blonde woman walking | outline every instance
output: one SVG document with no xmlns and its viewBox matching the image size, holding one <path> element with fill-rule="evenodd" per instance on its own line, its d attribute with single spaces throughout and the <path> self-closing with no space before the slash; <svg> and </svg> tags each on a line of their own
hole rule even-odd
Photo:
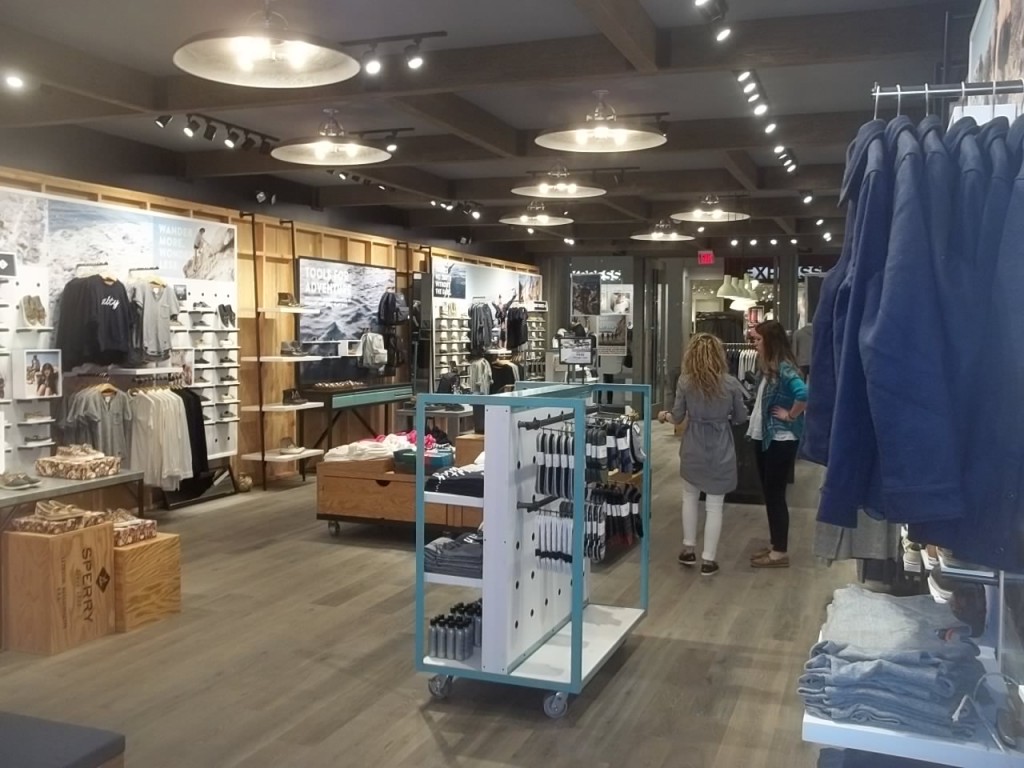
<svg viewBox="0 0 1024 768">
<path fill-rule="evenodd" d="M 673 410 L 659 413 L 658 418 L 661 423 L 686 424 L 680 449 L 680 473 L 683 485 L 682 515 L 683 549 L 678 559 L 683 566 L 695 566 L 700 492 L 706 493 L 706 515 L 701 570 L 702 576 L 711 576 L 718 572 L 717 549 L 721 531 L 725 495 L 736 488 L 738 482 L 735 448 L 731 425 L 746 422 L 748 417 L 743 401 L 743 390 L 738 381 L 729 374 L 723 345 L 715 336 L 703 333 L 693 336 L 684 355 L 683 371 L 678 380 Z"/>
</svg>

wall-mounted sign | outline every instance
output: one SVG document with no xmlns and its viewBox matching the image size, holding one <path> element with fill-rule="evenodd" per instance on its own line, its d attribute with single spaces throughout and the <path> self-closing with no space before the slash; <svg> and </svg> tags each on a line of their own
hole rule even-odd
<svg viewBox="0 0 1024 768">
<path fill-rule="evenodd" d="M 697 261 L 699 266 L 707 266 L 715 264 L 715 253 L 711 250 L 700 250 L 697 254 Z"/>
</svg>

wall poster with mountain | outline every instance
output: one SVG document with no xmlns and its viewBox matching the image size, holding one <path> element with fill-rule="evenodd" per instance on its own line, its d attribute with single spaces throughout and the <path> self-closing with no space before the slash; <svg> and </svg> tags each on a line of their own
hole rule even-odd
<svg viewBox="0 0 1024 768">
<path fill-rule="evenodd" d="M 396 285 L 396 269 L 302 257 L 298 261 L 298 299 L 304 307 L 319 309 L 319 314 L 299 314 L 298 338 L 309 355 L 322 355 L 328 358 L 319 362 L 302 364 L 299 376 L 304 387 L 316 382 L 360 381 L 369 387 L 381 382 L 376 372 L 360 367 L 358 359 L 350 357 L 336 357 L 339 345 L 328 343 L 343 340 L 358 340 L 365 331 L 377 331 L 376 319 L 379 302 L 384 293 Z"/>
</svg>

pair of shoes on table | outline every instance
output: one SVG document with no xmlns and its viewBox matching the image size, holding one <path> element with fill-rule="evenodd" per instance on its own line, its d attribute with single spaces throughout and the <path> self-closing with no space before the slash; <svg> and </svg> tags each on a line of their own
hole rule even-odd
<svg viewBox="0 0 1024 768">
<path fill-rule="evenodd" d="M 54 500 L 37 502 L 35 509 L 35 514 L 44 519 L 54 521 L 67 520 L 81 517 L 85 515 L 86 511 L 76 506 L 62 503 Z"/>
<path fill-rule="evenodd" d="M 697 559 L 694 550 L 684 549 L 680 554 L 678 558 L 678 562 L 683 565 L 689 567 L 696 565 Z M 714 576 L 720 569 L 716 561 L 701 561 L 701 566 L 700 570 L 702 576 Z"/>
<path fill-rule="evenodd" d="M 7 490 L 25 490 L 39 486 L 41 481 L 24 473 L 5 473 L 0 476 L 0 488 Z"/>
<path fill-rule="evenodd" d="M 784 554 L 780 557 L 772 559 L 771 555 L 773 551 L 771 548 L 765 548 L 754 553 L 750 559 L 750 565 L 754 568 L 788 568 L 790 564 L 788 554 Z"/>
</svg>

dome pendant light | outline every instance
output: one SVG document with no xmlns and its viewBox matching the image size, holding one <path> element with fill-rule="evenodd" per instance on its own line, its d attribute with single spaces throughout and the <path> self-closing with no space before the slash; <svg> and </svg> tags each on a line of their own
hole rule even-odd
<svg viewBox="0 0 1024 768">
<path fill-rule="evenodd" d="M 197 77 L 231 85 L 261 88 L 301 88 L 322 86 L 348 80 L 360 72 L 360 63 L 327 40 L 290 30 L 284 17 L 270 10 L 271 0 L 264 0 L 264 11 L 252 15 L 244 27 L 234 30 L 220 30 L 199 35 L 182 44 L 174 53 L 173 62 L 178 68 Z"/>
<path fill-rule="evenodd" d="M 641 241 L 668 242 L 677 242 L 692 241 L 695 237 L 678 232 L 670 221 L 666 220 L 661 220 L 651 229 L 647 231 L 631 235 L 631 239 Z"/>
<path fill-rule="evenodd" d="M 392 155 L 384 150 L 370 145 L 364 144 L 347 137 L 343 128 L 336 118 L 337 110 L 328 108 L 323 110 L 327 118 L 320 126 L 317 137 L 285 141 L 273 148 L 270 155 L 281 161 L 305 165 L 338 167 L 347 166 L 366 165 L 383 162 L 390 159 Z"/>
<path fill-rule="evenodd" d="M 573 128 L 543 132 L 535 138 L 535 143 L 542 147 L 558 151 L 596 153 L 613 153 L 651 149 L 665 144 L 667 140 L 664 134 L 656 128 L 618 122 L 616 112 L 604 101 L 608 91 L 601 90 L 593 92 L 599 101 L 593 112 L 587 115 L 584 123 Z"/>
<path fill-rule="evenodd" d="M 750 218 L 750 214 L 723 208 L 717 195 L 708 194 L 703 199 L 700 205 L 694 209 L 671 214 L 672 219 L 678 221 L 709 223 L 721 223 L 742 221 Z"/>
<path fill-rule="evenodd" d="M 558 226 L 573 223 L 573 219 L 565 215 L 561 216 L 548 213 L 543 202 L 539 201 L 531 201 L 524 212 L 507 214 L 498 220 L 502 223 L 524 227 L 539 226 L 543 227 L 550 226 Z"/>
<path fill-rule="evenodd" d="M 516 187 L 511 190 L 513 194 L 531 197 L 550 199 L 580 199 L 596 197 L 606 194 L 607 190 L 601 187 L 579 184 L 571 179 L 569 171 L 563 166 L 555 166 L 540 183 L 536 182 L 524 186 Z"/>
</svg>

